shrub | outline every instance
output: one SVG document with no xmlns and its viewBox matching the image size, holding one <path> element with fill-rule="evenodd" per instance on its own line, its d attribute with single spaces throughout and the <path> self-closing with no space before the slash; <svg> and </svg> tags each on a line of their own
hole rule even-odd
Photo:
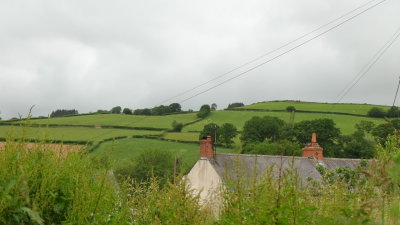
<svg viewBox="0 0 400 225">
<path fill-rule="evenodd" d="M 398 117 L 400 116 L 400 112 L 398 108 L 399 107 L 393 106 L 387 111 L 387 117 L 394 118 L 394 117 Z"/>
<path fill-rule="evenodd" d="M 206 105 L 202 105 L 198 113 L 197 112 L 197 117 L 201 118 L 205 118 L 209 115 L 211 111 L 211 107 L 209 105 L 205 104 Z"/>
<path fill-rule="evenodd" d="M 172 124 L 172 131 L 177 132 L 181 132 L 181 131 L 183 127 L 183 123 L 179 123 L 175 121 L 177 120 L 174 120 Z"/>
<path fill-rule="evenodd" d="M 233 109 L 231 108 L 241 107 L 245 105 L 242 103 L 236 102 L 238 103 L 232 103 L 228 105 L 227 109 Z"/>
<path fill-rule="evenodd" d="M 132 115 L 132 110 L 128 108 L 124 108 L 122 112 L 124 114 L 128 115 Z"/>
<path fill-rule="evenodd" d="M 78 111 L 74 109 L 69 110 L 63 109 L 57 109 L 59 110 L 53 111 L 50 115 L 50 117 L 60 117 L 70 115 L 74 115 L 78 114 Z"/>
<path fill-rule="evenodd" d="M 386 116 L 386 114 L 382 108 L 374 107 L 370 109 L 367 114 L 369 117 L 382 118 Z"/>
<path fill-rule="evenodd" d="M 291 112 L 297 111 L 296 110 L 294 106 L 288 106 L 287 108 L 286 106 L 286 111 Z"/>
</svg>

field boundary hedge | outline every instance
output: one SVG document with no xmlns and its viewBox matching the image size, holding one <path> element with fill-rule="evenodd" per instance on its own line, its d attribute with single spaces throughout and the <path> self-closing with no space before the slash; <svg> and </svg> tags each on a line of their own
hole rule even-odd
<svg viewBox="0 0 400 225">
<path fill-rule="evenodd" d="M 163 128 L 143 127 L 133 127 L 125 126 L 105 125 L 98 125 L 98 126 L 102 127 L 99 129 L 118 129 L 137 130 L 141 130 L 160 131 L 165 131 L 169 129 L 167 128 Z M 53 128 L 60 127 L 76 127 L 91 128 L 95 128 L 97 125 L 80 125 L 62 124 L 29 124 L 30 127 L 43 127 L 41 128 L 49 127 Z M 4 122 L 0 122 L 0 126 L 17 126 L 21 124 L 16 123 Z"/>
<path fill-rule="evenodd" d="M 303 113 L 307 113 L 326 114 L 331 114 L 342 115 L 353 116 L 362 117 L 371 118 L 366 115 L 349 113 L 339 112 L 335 112 L 317 111 L 299 110 L 295 110 L 295 112 Z M 287 112 L 289 111 L 283 110 L 279 110 L 261 109 L 255 109 L 239 108 L 236 108 L 232 109 L 224 109 L 224 111 L 246 111 L 265 112 Z"/>
</svg>

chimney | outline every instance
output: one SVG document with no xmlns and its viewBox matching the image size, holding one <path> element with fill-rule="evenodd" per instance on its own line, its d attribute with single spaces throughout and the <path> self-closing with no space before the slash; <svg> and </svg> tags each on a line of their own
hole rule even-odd
<svg viewBox="0 0 400 225">
<path fill-rule="evenodd" d="M 323 160 L 323 148 L 319 146 L 318 142 L 317 144 L 316 133 L 312 133 L 312 135 L 311 142 L 306 145 L 302 150 L 302 156 L 305 157 L 313 157 L 317 159 L 318 160 Z"/>
<path fill-rule="evenodd" d="M 200 140 L 200 159 L 213 159 L 214 157 L 214 148 L 212 143 L 212 139 L 211 136 L 203 137 L 203 138 L 204 139 Z"/>
</svg>

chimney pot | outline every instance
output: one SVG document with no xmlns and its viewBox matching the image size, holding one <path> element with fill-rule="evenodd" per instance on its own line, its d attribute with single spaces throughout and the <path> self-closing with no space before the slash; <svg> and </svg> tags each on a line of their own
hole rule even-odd
<svg viewBox="0 0 400 225">
<path fill-rule="evenodd" d="M 204 139 L 200 140 L 200 159 L 213 159 L 214 157 L 214 148 L 212 142 L 212 138 L 211 136 L 203 137 L 203 138 Z"/>
<path fill-rule="evenodd" d="M 311 142 L 306 145 L 302 150 L 302 156 L 305 157 L 313 157 L 317 159 L 318 160 L 323 160 L 323 148 L 318 145 L 316 138 L 316 133 L 312 133 L 312 135 Z"/>
</svg>

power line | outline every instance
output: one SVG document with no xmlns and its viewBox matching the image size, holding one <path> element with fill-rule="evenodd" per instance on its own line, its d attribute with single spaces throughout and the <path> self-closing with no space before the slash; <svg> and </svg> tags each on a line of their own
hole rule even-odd
<svg viewBox="0 0 400 225">
<path fill-rule="evenodd" d="M 316 28 L 311 31 L 304 34 L 290 41 L 283 45 L 268 52 L 242 64 L 216 77 L 198 85 L 188 89 L 163 101 L 156 105 L 160 105 L 165 103 L 171 100 L 188 93 L 197 89 L 203 86 L 221 78 L 248 65 L 257 61 L 294 43 L 310 35 L 311 34 L 316 32 L 341 19 L 370 4 L 371 3 L 377 1 L 375 0 L 371 0 L 340 16 L 334 19 L 329 22 L 322 25 Z M 379 3 L 379 4 L 383 2 L 383 1 Z"/>
<path fill-rule="evenodd" d="M 239 73 L 239 74 L 213 86 L 181 101 L 179 102 L 182 103 L 193 98 L 205 93 L 209 91 L 226 83 L 246 74 L 282 56 L 287 54 L 300 47 L 325 34 L 334 29 L 351 20 L 364 13 L 377 6 L 386 1 L 387 0 L 383 0 L 373 5 L 362 11 L 347 19 L 317 35 L 285 51 L 272 58 L 257 65 L 243 72 Z"/>
<path fill-rule="evenodd" d="M 241 76 L 266 64 L 294 50 L 306 44 L 328 32 L 353 19 L 358 16 L 375 7 L 386 1 L 387 0 L 383 0 L 369 7 L 347 19 L 317 35 L 307 40 L 284 52 L 272 58 L 249 69 L 214 86 L 183 100 L 179 103 L 182 103 L 188 100 L 198 96 L 209 91 L 226 83 Z M 362 5 L 340 17 L 302 36 L 272 51 L 246 63 L 222 75 L 217 78 L 215 78 L 187 91 L 183 95 L 199 87 L 211 82 L 247 65 L 272 53 L 279 50 L 312 33 L 330 24 L 363 7 L 374 1 L 370 1 L 363 5 Z M 144 118 L 134 122 L 124 124 L 123 126 L 127 126 L 135 124 L 143 121 L 149 118 L 144 116 Z M 98 137 L 106 135 L 112 132 L 111 130 L 110 132 L 98 135 L 92 138 L 92 140 Z M 176 97 L 173 97 L 163 102 L 164 103 Z M 183 94 L 175 95 L 177 97 Z"/>
<path fill-rule="evenodd" d="M 384 54 L 393 44 L 398 38 L 400 35 L 400 28 L 399 28 L 382 47 L 360 71 L 357 75 L 356 77 L 359 77 L 354 81 L 356 82 L 352 81 L 353 83 L 343 94 L 336 103 L 336 104 L 340 102 L 350 91 L 351 89 L 355 87 L 358 83 L 370 70 Z"/>
<path fill-rule="evenodd" d="M 400 85 L 400 78 L 399 76 L 399 81 L 396 92 L 392 106 L 396 105 L 395 104 L 395 103 L 398 93 Z"/>
</svg>

